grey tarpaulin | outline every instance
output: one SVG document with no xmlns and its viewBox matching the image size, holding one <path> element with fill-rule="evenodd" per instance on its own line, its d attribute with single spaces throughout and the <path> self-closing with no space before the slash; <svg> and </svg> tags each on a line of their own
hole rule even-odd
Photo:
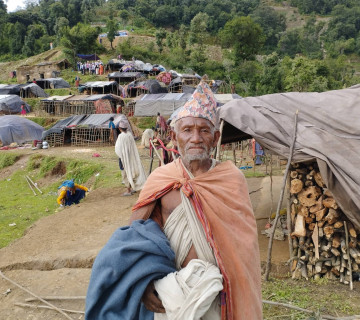
<svg viewBox="0 0 360 320">
<path fill-rule="evenodd" d="M 226 120 L 223 133 L 223 143 L 230 142 L 247 138 L 251 136 L 265 148 L 287 158 L 289 154 L 289 147 L 292 140 L 295 112 L 299 109 L 297 136 L 294 150 L 293 161 L 298 162 L 316 159 L 319 165 L 320 172 L 327 186 L 332 192 L 336 201 L 350 220 L 360 229 L 360 86 L 358 85 L 350 88 L 319 93 L 282 93 L 246 98 L 230 101 L 220 108 L 220 118 Z"/>
<path fill-rule="evenodd" d="M 0 139 L 4 145 L 8 145 L 14 142 L 18 143 L 22 143 L 35 140 L 41 140 L 42 134 L 44 128 L 36 123 L 23 117 L 14 115 L 6 115 L 0 117 Z"/>
<path fill-rule="evenodd" d="M 13 114 L 20 113 L 21 111 L 21 105 L 25 103 L 25 108 L 27 112 L 31 111 L 30 105 L 29 105 L 21 99 L 18 95 L 12 94 L 10 95 L 0 95 L 0 113 L 7 114 Z"/>
</svg>

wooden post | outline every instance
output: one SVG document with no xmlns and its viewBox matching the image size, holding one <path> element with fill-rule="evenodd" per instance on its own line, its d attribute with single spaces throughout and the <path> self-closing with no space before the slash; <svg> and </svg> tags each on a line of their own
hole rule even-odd
<svg viewBox="0 0 360 320">
<path fill-rule="evenodd" d="M 221 147 L 222 133 L 224 125 L 224 121 L 222 118 L 220 125 L 219 132 L 220 130 L 220 137 L 218 141 L 217 147 L 216 160 L 219 161 L 220 159 L 220 151 Z"/>
<path fill-rule="evenodd" d="M 288 174 L 287 177 L 287 224 L 288 236 L 288 240 L 289 250 L 290 260 L 292 260 L 293 256 L 293 247 L 291 235 L 292 230 L 291 211 L 291 203 L 290 184 L 290 174 Z M 291 263 L 290 265 L 290 273 L 291 271 Z"/>
<path fill-rule="evenodd" d="M 350 290 L 353 290 L 352 273 L 352 269 L 351 258 L 349 244 L 349 235 L 348 230 L 347 223 L 345 220 L 344 223 L 345 235 L 346 247 L 348 258 L 348 268 L 350 275 L 349 282 Z"/>
<path fill-rule="evenodd" d="M 148 174 L 149 176 L 152 170 L 153 159 L 153 155 L 154 151 L 153 153 L 153 148 L 151 148 L 151 159 L 150 163 L 149 174 Z"/>
<path fill-rule="evenodd" d="M 280 196 L 278 203 L 277 209 L 272 231 L 270 236 L 268 248 L 267 262 L 266 265 L 265 280 L 268 281 L 269 279 L 269 275 L 271 267 L 271 260 L 272 248 L 273 240 L 276 228 L 276 226 L 280 216 L 280 209 L 284 194 L 284 190 L 286 185 L 286 181 L 288 178 L 289 171 L 290 165 L 292 159 L 294 147 L 296 139 L 297 127 L 298 114 L 298 110 L 296 110 L 295 116 L 295 120 L 293 138 L 292 144 L 290 145 L 289 156 L 284 176 L 282 188 Z"/>
<path fill-rule="evenodd" d="M 151 139 L 150 138 L 150 142 L 153 148 L 153 149 L 158 157 L 161 163 L 161 165 L 164 165 L 163 159 L 162 158 L 159 154 L 153 143 Z"/>
</svg>

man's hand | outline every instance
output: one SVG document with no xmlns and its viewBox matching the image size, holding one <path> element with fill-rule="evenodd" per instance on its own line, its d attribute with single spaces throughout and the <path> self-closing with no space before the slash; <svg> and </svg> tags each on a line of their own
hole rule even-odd
<svg viewBox="0 0 360 320">
<path fill-rule="evenodd" d="M 154 284 L 152 281 L 147 287 L 142 297 L 142 301 L 147 309 L 150 311 L 158 313 L 165 313 L 165 309 L 160 299 L 159 299 L 155 290 Z"/>
</svg>

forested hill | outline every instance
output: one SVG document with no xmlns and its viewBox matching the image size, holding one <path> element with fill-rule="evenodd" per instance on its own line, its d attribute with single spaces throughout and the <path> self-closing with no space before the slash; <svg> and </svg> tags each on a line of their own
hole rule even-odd
<svg viewBox="0 0 360 320">
<path fill-rule="evenodd" d="M 201 74 L 206 72 L 212 77 L 235 83 L 243 95 L 268 93 L 293 90 L 300 91 L 321 91 L 349 86 L 358 82 L 360 46 L 360 0 L 290 0 L 286 1 L 268 0 L 136 0 L 27 0 L 26 9 L 8 13 L 4 0 L 0 0 L 0 61 L 10 61 L 33 56 L 49 49 L 49 44 L 62 48 L 67 58 L 73 63 L 76 53 L 122 54 L 126 58 L 133 56 L 154 63 L 160 63 L 168 67 L 183 70 L 190 69 Z M 138 46 L 130 41 L 113 46 L 116 30 L 129 29 L 131 35 L 144 35 L 154 37 L 146 46 Z M 208 50 L 218 45 L 222 50 L 221 59 L 213 59 Z M 111 46 L 105 47 L 99 41 L 99 34 L 106 34 Z"/>
</svg>

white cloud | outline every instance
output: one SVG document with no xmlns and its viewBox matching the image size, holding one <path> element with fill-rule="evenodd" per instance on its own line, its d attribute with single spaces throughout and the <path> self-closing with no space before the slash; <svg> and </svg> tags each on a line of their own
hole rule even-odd
<svg viewBox="0 0 360 320">
<path fill-rule="evenodd" d="M 25 7 L 25 0 L 7 0 L 6 2 L 5 0 L 7 7 L 7 12 L 13 12 L 18 10 L 19 9 L 24 9 Z"/>
</svg>

